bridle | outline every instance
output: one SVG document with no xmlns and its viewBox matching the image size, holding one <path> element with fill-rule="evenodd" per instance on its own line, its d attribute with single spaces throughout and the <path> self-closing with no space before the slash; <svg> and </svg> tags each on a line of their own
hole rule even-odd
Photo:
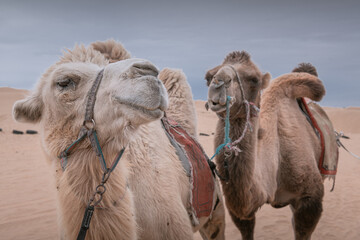
<svg viewBox="0 0 360 240">
<path fill-rule="evenodd" d="M 250 105 L 259 113 L 259 110 L 254 103 L 249 102 L 245 97 L 245 93 L 242 82 L 240 78 L 238 73 L 234 67 L 230 65 L 225 65 L 228 66 L 235 72 L 237 81 L 239 85 L 242 97 L 242 104 L 236 115 L 238 115 L 241 110 L 242 106 L 245 105 L 246 117 L 246 121 L 241 136 L 236 140 L 232 142 L 229 136 L 230 126 L 230 121 L 229 123 L 230 116 L 229 111 L 230 113 L 230 96 L 227 96 L 226 107 L 226 116 L 227 117 L 223 118 L 217 114 L 219 117 L 225 121 L 224 138 L 224 143 L 218 146 L 215 153 L 211 158 L 209 163 L 211 167 L 222 181 L 228 182 L 229 178 L 229 174 L 228 163 L 227 159 L 231 156 L 232 152 L 234 152 L 236 157 L 240 152 L 242 152 L 240 148 L 235 145 L 240 144 L 249 128 L 252 132 L 252 128 L 250 120 Z M 211 162 L 212 159 L 217 155 L 218 155 L 223 148 L 225 149 L 224 153 L 225 157 L 224 165 L 225 173 L 225 177 L 222 176 L 217 172 L 215 163 Z"/>
<path fill-rule="evenodd" d="M 110 172 L 115 168 L 123 153 L 125 148 L 121 149 L 119 153 L 115 158 L 110 168 L 107 167 L 105 159 L 99 143 L 95 128 L 96 124 L 94 118 L 94 108 L 96 99 L 96 95 L 100 85 L 103 76 L 104 68 L 98 74 L 92 86 L 87 95 L 87 100 L 84 120 L 77 139 L 70 145 L 60 154 L 61 164 L 63 171 L 65 171 L 68 161 L 68 157 L 72 151 L 75 147 L 77 145 L 84 140 L 86 136 L 89 138 L 92 148 L 98 157 L 102 168 L 103 172 L 110 171 Z"/>
<path fill-rule="evenodd" d="M 252 126 L 250 120 L 251 115 L 250 111 L 250 107 L 252 107 L 257 111 L 255 112 L 259 112 L 259 108 L 253 103 L 248 101 L 246 98 L 244 89 L 243 84 L 240 77 L 238 73 L 234 67 L 230 65 L 225 65 L 231 68 L 234 72 L 235 73 L 237 82 L 238 82 L 241 93 L 242 99 L 242 105 L 241 106 L 245 106 L 246 118 L 245 126 L 241 135 L 238 139 L 230 143 L 229 144 L 228 148 L 236 152 L 234 153 L 236 154 L 242 151 L 236 146 L 236 145 L 240 143 L 243 138 L 244 138 L 247 131 L 249 128 L 251 132 L 252 130 Z M 241 111 L 241 107 L 240 107 L 239 111 Z M 230 116 L 227 117 L 230 118 Z"/>
<path fill-rule="evenodd" d="M 230 115 L 230 119 L 233 119 L 240 115 L 240 113 L 242 110 L 242 109 L 244 105 L 246 109 L 245 110 L 246 116 L 249 108 L 250 113 L 250 117 L 256 117 L 258 112 L 260 111 L 259 108 L 260 107 L 257 107 L 255 103 L 251 102 L 249 102 L 246 98 L 242 80 L 241 79 L 238 73 L 235 68 L 231 65 L 224 65 L 232 69 L 236 76 L 236 79 L 238 83 L 240 89 L 242 100 L 242 104 L 239 109 L 238 109 L 236 114 L 232 118 Z M 251 107 L 255 110 L 255 114 L 250 111 L 250 107 Z M 217 113 L 216 113 L 219 118 L 224 119 L 226 119 Z"/>
<path fill-rule="evenodd" d="M 65 172 L 68 161 L 68 157 L 76 146 L 85 139 L 86 135 L 87 136 L 96 155 L 99 159 L 103 173 L 102 179 L 101 183 L 97 186 L 95 191 L 88 203 L 77 239 L 80 240 L 84 239 L 86 235 L 86 231 L 88 230 L 93 213 L 96 206 L 102 201 L 103 195 L 106 190 L 105 184 L 109 178 L 111 173 L 115 168 L 120 160 L 124 152 L 125 147 L 121 149 L 113 161 L 110 167 L 107 166 L 95 129 L 94 108 L 96 100 L 96 96 L 103 76 L 104 68 L 98 74 L 92 86 L 87 95 L 87 99 L 85 113 L 85 117 L 77 139 L 71 144 L 60 154 L 59 158 L 61 159 L 60 163 L 63 170 Z"/>
</svg>

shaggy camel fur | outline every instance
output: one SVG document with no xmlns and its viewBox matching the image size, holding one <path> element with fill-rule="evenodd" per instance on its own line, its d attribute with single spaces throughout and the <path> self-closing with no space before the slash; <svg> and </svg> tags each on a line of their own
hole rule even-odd
<svg viewBox="0 0 360 240">
<path fill-rule="evenodd" d="M 213 213 L 212 218 L 202 218 L 199 225 L 192 227 L 188 213 L 190 206 L 190 182 L 173 147 L 166 136 L 159 119 L 168 105 L 168 99 L 165 87 L 157 77 L 159 71 L 149 61 L 138 59 L 126 59 L 130 56 L 119 42 L 111 41 L 93 43 L 90 47 L 77 46 L 71 51 L 66 52 L 59 62 L 50 67 L 41 78 L 35 91 L 27 98 L 16 103 L 13 112 L 16 120 L 40 124 L 43 147 L 46 157 L 53 166 L 57 188 L 60 239 L 75 239 L 80 228 L 85 208 L 96 187 L 101 181 L 102 172 L 100 164 L 88 140 L 82 142 L 71 152 L 66 169 L 62 171 L 58 157 L 77 137 L 84 119 L 86 96 L 100 70 L 104 69 L 103 78 L 96 97 L 94 116 L 98 138 L 108 167 L 121 148 L 126 147 L 124 154 L 118 165 L 112 173 L 106 185 L 107 190 L 101 203 L 95 210 L 86 239 L 193 239 L 193 231 L 199 230 L 205 239 L 224 239 L 224 208 L 218 188 L 214 195 L 214 199 L 219 198 L 220 202 Z M 178 71 L 171 74 L 171 70 L 166 70 L 167 74 L 163 73 L 163 79 L 170 90 L 173 85 L 178 85 L 179 91 L 184 91 L 182 96 L 191 97 L 190 89 L 183 74 Z M 190 104 L 182 114 L 176 114 L 178 122 L 188 122 L 187 131 L 195 133 L 195 123 L 189 123 L 197 118 Z M 172 113 L 176 107 L 170 105 L 169 109 Z M 189 105 L 189 99 L 182 102 Z"/>
<path fill-rule="evenodd" d="M 220 116 L 216 130 L 215 146 L 222 144 L 224 140 L 224 115 L 226 107 L 226 96 L 232 96 L 230 112 L 230 137 L 233 141 L 239 138 L 243 131 L 246 121 L 245 107 L 238 82 L 236 71 L 244 88 L 245 99 L 259 107 L 261 106 L 260 115 L 252 106 L 250 121 L 253 131 L 247 131 L 243 140 L 237 145 L 242 151 L 237 154 L 233 153 L 229 156 L 222 153 L 217 156 L 216 161 L 220 175 L 227 176 L 224 164 L 228 162 L 229 176 L 228 181 L 222 181 L 226 204 L 232 219 L 241 232 L 243 239 L 253 239 L 255 222 L 255 213 L 264 203 L 269 203 L 276 208 L 283 207 L 290 204 L 293 214 L 293 225 L 296 239 L 310 239 L 313 232 L 321 216 L 324 191 L 322 178 L 316 165 L 321 153 L 320 142 L 306 118 L 300 110 L 296 98 L 307 97 L 318 102 L 326 92 L 322 83 L 317 77 L 307 73 L 292 73 L 281 76 L 273 80 L 269 87 L 265 89 L 260 100 L 261 90 L 267 86 L 270 78 L 270 73 L 262 74 L 257 67 L 251 60 L 249 54 L 243 51 L 230 53 L 225 59 L 223 64 L 208 71 L 206 77 L 209 88 L 208 100 L 207 105 Z"/>
</svg>

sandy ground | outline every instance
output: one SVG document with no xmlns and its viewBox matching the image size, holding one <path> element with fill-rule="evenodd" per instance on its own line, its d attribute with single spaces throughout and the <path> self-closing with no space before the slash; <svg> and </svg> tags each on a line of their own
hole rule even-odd
<svg viewBox="0 0 360 240">
<path fill-rule="evenodd" d="M 12 119 L 11 112 L 12 106 L 15 101 L 24 97 L 27 91 L 4 88 L 0 88 L 0 133 L 0 190 L 1 194 L 0 201 L 0 239 L 57 239 L 56 193 L 50 172 L 50 166 L 45 162 L 41 148 L 40 135 L 20 135 L 11 134 L 13 129 L 25 131 L 29 129 L 38 130 L 38 126 L 34 125 L 17 123 Z M 360 239 L 360 186 L 359 182 L 360 162 L 341 149 L 336 185 L 334 192 L 330 192 L 331 182 L 325 181 L 324 210 L 320 221 L 313 235 L 313 239 L 341 240 L 352 239 Z M 258 212 L 255 233 L 255 239 L 293 239 L 291 220 L 291 210 L 287 207 L 280 209 L 274 209 L 265 204 Z M 343 140 L 343 144 L 360 156 L 360 108 L 352 107 L 343 109 L 335 108 L 325 108 L 332 120 L 336 129 L 345 132 L 352 140 Z M 211 136 L 200 136 L 200 141 L 208 155 L 213 155 L 213 134 L 217 119 L 214 114 L 205 110 L 203 101 L 196 101 L 196 107 L 199 121 L 198 128 L 199 132 L 208 134 Z M 227 214 L 226 223 L 226 239 L 241 239 L 240 234 Z M 195 233 L 195 239 L 201 239 L 200 235 Z"/>
</svg>

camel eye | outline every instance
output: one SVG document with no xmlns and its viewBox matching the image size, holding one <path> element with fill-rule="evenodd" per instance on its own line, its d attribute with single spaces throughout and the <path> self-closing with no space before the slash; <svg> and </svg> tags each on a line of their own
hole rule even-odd
<svg viewBox="0 0 360 240">
<path fill-rule="evenodd" d="M 56 83 L 58 88 L 62 89 L 61 90 L 69 88 L 71 88 L 75 87 L 75 82 L 70 78 L 66 78 L 61 80 L 60 80 Z"/>
<path fill-rule="evenodd" d="M 258 80 L 257 78 L 250 78 L 249 81 L 252 85 L 257 85 L 259 81 Z"/>
</svg>

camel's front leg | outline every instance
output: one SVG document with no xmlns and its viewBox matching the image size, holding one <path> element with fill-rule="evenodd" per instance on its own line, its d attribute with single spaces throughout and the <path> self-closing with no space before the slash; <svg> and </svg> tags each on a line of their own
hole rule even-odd
<svg viewBox="0 0 360 240">
<path fill-rule="evenodd" d="M 232 219 L 235 224 L 240 231 L 242 236 L 242 239 L 245 240 L 253 240 L 254 238 L 255 219 L 255 215 L 251 216 L 250 219 L 251 220 L 242 220 L 236 216 L 231 212 L 229 212 Z"/>
</svg>

